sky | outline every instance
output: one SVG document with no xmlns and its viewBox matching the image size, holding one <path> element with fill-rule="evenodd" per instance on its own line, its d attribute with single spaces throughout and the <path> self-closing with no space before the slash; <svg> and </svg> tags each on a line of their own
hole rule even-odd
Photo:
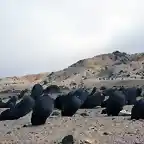
<svg viewBox="0 0 144 144">
<path fill-rule="evenodd" d="M 65 68 L 79 60 L 85 58 L 92 57 L 99 54 L 110 52 L 117 50 L 131 53 L 140 52 L 144 52 L 144 8 L 143 10 L 144 0 L 22 0 L 0 0 L 0 72 L 0 77 L 18 75 L 22 75 L 34 73 L 56 71 Z"/>
</svg>

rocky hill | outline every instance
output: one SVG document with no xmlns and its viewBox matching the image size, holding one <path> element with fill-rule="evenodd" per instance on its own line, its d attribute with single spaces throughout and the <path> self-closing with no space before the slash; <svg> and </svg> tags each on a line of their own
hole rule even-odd
<svg viewBox="0 0 144 144">
<path fill-rule="evenodd" d="M 62 85 L 71 86 L 76 84 L 74 83 L 80 84 L 90 79 L 101 80 L 106 80 L 111 79 L 109 80 L 120 79 L 143 79 L 144 75 L 144 53 L 128 54 L 123 52 L 115 51 L 116 52 L 106 54 L 98 55 L 94 57 L 86 59 L 81 60 L 77 62 L 65 69 L 60 71 L 50 73 L 47 77 L 47 78 L 43 80 L 43 84 L 59 83 L 57 84 Z"/>
<path fill-rule="evenodd" d="M 86 82 L 90 80 L 97 80 L 95 81 L 104 80 L 127 79 L 143 79 L 144 77 L 144 53 L 128 54 L 123 52 L 115 51 L 116 52 L 106 54 L 98 55 L 91 58 L 80 60 L 67 68 L 56 72 L 48 73 L 44 73 L 32 75 L 28 75 L 20 77 L 8 77 L 0 80 L 0 91 L 3 91 L 11 89 L 18 89 L 22 88 L 27 87 L 35 83 L 39 82 L 45 86 L 51 84 L 56 84 L 68 87 L 72 87 L 76 85 L 81 85 Z"/>
</svg>

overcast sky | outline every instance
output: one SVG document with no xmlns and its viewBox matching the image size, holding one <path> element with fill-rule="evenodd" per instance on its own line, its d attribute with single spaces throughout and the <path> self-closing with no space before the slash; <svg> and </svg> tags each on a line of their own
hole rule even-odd
<svg viewBox="0 0 144 144">
<path fill-rule="evenodd" d="M 80 59 L 94 56 L 101 53 L 111 52 L 117 50 L 125 51 L 130 53 L 137 52 L 144 52 L 144 8 L 143 10 L 144 0 L 0 0 L 0 71 L 0 76 L 24 75 L 23 74 L 53 71 L 65 68 Z"/>
</svg>

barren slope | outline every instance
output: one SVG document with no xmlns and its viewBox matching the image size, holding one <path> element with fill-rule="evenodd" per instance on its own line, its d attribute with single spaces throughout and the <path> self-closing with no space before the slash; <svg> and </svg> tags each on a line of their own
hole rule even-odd
<svg viewBox="0 0 144 144">
<path fill-rule="evenodd" d="M 48 75 L 46 79 L 43 80 L 45 84 L 49 84 L 54 83 L 61 85 L 65 85 L 68 87 L 75 85 L 75 83 L 79 85 L 86 82 L 88 80 L 93 80 L 112 79 L 112 80 L 117 79 L 115 80 L 122 79 L 127 79 L 125 80 L 132 79 L 143 79 L 144 73 L 144 53 L 138 54 L 134 54 L 130 55 L 122 52 L 116 51 L 115 52 L 107 54 L 99 55 L 92 58 L 85 59 L 81 60 L 65 69 L 57 72 L 53 72 Z"/>
<path fill-rule="evenodd" d="M 41 73 L 39 74 L 35 74 L 27 75 L 19 77 L 16 76 L 12 77 L 1 78 L 0 81 L 0 90 L 1 92 L 5 92 L 19 90 L 26 88 L 35 83 L 37 83 L 41 81 L 42 79 L 48 75 L 48 73 Z"/>
<path fill-rule="evenodd" d="M 18 90 L 26 88 L 34 84 L 39 82 L 44 85 L 46 86 L 51 84 L 55 84 L 64 86 L 69 87 L 73 87 L 77 86 L 82 85 L 88 82 L 92 84 L 94 82 L 95 83 L 99 82 L 99 80 L 107 79 L 118 80 L 118 79 L 135 80 L 135 79 L 139 80 L 144 78 L 144 53 L 134 54 L 130 55 L 123 52 L 115 51 L 116 52 L 105 54 L 99 55 L 92 58 L 84 59 L 79 61 L 65 69 L 55 72 L 50 73 L 45 73 L 28 75 L 20 77 L 8 77 L 0 80 L 0 91 L 14 90 Z"/>
</svg>

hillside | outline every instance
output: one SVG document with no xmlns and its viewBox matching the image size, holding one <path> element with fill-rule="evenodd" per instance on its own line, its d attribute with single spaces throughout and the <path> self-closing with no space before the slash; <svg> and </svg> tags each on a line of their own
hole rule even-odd
<svg viewBox="0 0 144 144">
<path fill-rule="evenodd" d="M 80 60 L 67 68 L 56 72 L 49 73 L 33 74 L 20 77 L 10 77 L 4 78 L 0 80 L 0 91 L 4 91 L 16 89 L 22 89 L 30 86 L 34 84 L 35 83 L 39 82 L 45 86 L 51 84 L 56 84 L 68 87 L 73 87 L 77 85 L 82 85 L 80 84 L 86 83 L 91 80 L 92 81 L 106 80 L 125 79 L 132 79 L 136 80 L 143 79 L 144 75 L 144 53 L 128 54 L 123 52 L 115 51 L 116 52 L 106 54 L 98 55 L 91 58 Z"/>
<path fill-rule="evenodd" d="M 42 79 L 48 75 L 47 71 L 46 73 L 34 74 L 26 75 L 19 77 L 16 76 L 12 77 L 1 78 L 0 81 L 0 91 L 3 92 L 19 90 L 26 88 L 33 84 L 40 82 L 41 82 Z"/>
<path fill-rule="evenodd" d="M 46 79 L 43 80 L 44 84 L 57 83 L 60 85 L 66 85 L 67 87 L 75 85 L 75 83 L 79 84 L 84 83 L 88 80 L 90 79 L 101 80 L 105 80 L 124 79 L 143 79 L 144 73 L 144 53 L 128 54 L 123 52 L 115 51 L 116 52 L 106 54 L 98 55 L 94 57 L 86 59 L 81 60 L 77 62 L 65 69 L 57 72 L 53 72 L 48 75 Z"/>
</svg>

